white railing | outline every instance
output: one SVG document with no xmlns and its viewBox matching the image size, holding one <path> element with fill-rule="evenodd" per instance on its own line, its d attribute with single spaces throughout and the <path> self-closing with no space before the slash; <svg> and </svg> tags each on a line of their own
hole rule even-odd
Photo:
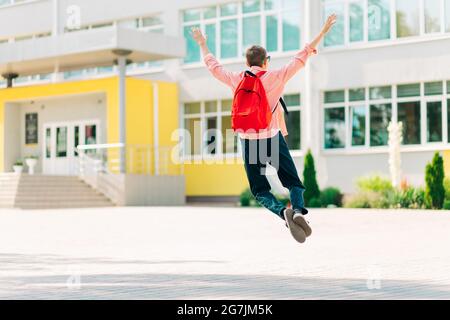
<svg viewBox="0 0 450 320">
<path fill-rule="evenodd" d="M 123 204 L 125 192 L 125 173 L 121 172 L 121 152 L 125 150 L 125 168 L 126 174 L 164 176 L 179 176 L 183 174 L 183 167 L 179 162 L 172 158 L 172 153 L 173 147 L 162 147 L 154 148 L 153 146 L 143 145 L 104 144 L 98 145 L 81 145 L 77 147 L 77 152 L 79 156 L 79 172 L 80 178 L 92 187 L 102 193 L 117 205 Z"/>
</svg>

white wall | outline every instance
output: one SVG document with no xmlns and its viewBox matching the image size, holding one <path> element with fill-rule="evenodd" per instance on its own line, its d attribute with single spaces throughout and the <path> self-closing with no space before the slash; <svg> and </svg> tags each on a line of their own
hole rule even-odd
<svg viewBox="0 0 450 320">
<path fill-rule="evenodd" d="M 5 7 L 0 7 L 0 38 L 4 38 L 13 36 L 17 36 L 35 34 L 45 32 L 50 32 L 52 28 L 52 0 L 42 0 L 28 3 L 24 3 Z"/>
</svg>

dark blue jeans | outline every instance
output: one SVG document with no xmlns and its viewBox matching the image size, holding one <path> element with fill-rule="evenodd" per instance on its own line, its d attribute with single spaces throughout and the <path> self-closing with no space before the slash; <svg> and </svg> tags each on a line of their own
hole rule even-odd
<svg viewBox="0 0 450 320">
<path fill-rule="evenodd" d="M 303 195 L 306 190 L 301 181 L 285 140 L 280 132 L 278 135 L 270 139 L 251 140 L 241 139 L 245 168 L 252 193 L 258 202 L 264 207 L 276 214 L 281 218 L 284 219 L 283 211 L 285 207 L 271 192 L 271 187 L 265 174 L 268 163 L 274 167 L 283 186 L 289 190 L 293 209 L 299 210 L 305 215 L 309 213 L 305 208 Z"/>
</svg>

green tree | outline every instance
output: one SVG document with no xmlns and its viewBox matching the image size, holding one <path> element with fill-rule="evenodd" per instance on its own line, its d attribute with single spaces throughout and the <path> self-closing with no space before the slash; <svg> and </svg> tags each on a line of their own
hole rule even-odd
<svg viewBox="0 0 450 320">
<path fill-rule="evenodd" d="M 426 182 L 426 200 L 433 208 L 442 210 L 445 198 L 444 175 L 444 170 L 443 159 L 439 152 L 436 152 L 433 158 L 432 162 L 427 165 L 426 170 L 425 178 Z"/>
<path fill-rule="evenodd" d="M 307 206 L 310 206 L 312 202 L 315 206 L 317 201 L 320 201 L 320 190 L 317 181 L 316 177 L 316 173 L 313 155 L 309 149 L 305 157 L 304 170 L 303 174 L 304 178 L 304 185 L 306 189 L 304 196 L 305 202 Z"/>
</svg>

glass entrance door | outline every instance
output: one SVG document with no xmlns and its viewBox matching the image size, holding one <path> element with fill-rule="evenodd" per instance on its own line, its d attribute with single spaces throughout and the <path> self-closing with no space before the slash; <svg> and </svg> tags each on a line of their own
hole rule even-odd
<svg viewBox="0 0 450 320">
<path fill-rule="evenodd" d="M 79 172 L 79 164 L 78 153 L 76 149 L 78 145 L 93 145 L 99 143 L 99 123 L 96 121 L 85 121 L 87 122 L 61 123 L 53 123 L 44 125 L 44 146 L 43 173 L 51 175 L 77 175 Z"/>
</svg>

